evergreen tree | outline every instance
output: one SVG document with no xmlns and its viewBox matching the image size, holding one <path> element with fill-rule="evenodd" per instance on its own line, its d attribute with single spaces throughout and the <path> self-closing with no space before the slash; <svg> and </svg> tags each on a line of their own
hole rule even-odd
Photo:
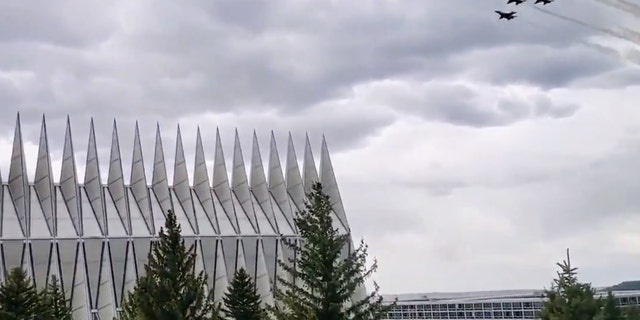
<svg viewBox="0 0 640 320">
<path fill-rule="evenodd" d="M 627 307 L 623 309 L 623 311 L 624 319 L 629 320 L 640 320 L 640 307 L 634 306 L 630 306 L 632 307 Z"/>
<path fill-rule="evenodd" d="M 269 311 L 276 319 L 285 320 L 341 320 L 345 319 L 372 320 L 386 318 L 390 306 L 384 306 L 376 284 L 374 291 L 359 301 L 354 295 L 364 283 L 377 269 L 376 261 L 369 269 L 366 265 L 367 247 L 363 242 L 345 257 L 343 253 L 344 248 L 350 245 L 350 234 L 340 234 L 338 229 L 333 227 L 332 208 L 329 196 L 323 193 L 321 184 L 316 182 L 312 187 L 312 191 L 308 196 L 309 200 L 304 211 L 300 212 L 295 220 L 303 246 L 296 243 L 287 243 L 288 247 L 296 252 L 296 259 L 289 264 L 279 261 L 279 265 L 292 276 L 292 281 L 279 276 L 275 295 L 277 307 L 270 307 Z"/>
<path fill-rule="evenodd" d="M 51 275 L 51 280 L 42 293 L 41 303 L 45 311 L 43 316 L 38 320 L 72 320 L 72 311 L 69 302 L 66 298 L 58 280 L 55 275 Z"/>
<path fill-rule="evenodd" d="M 608 291 L 607 298 L 603 301 L 603 306 L 599 314 L 596 318 L 598 320 L 623 320 L 623 315 L 622 311 L 617 305 L 617 303 L 611 291 Z"/>
<path fill-rule="evenodd" d="M 184 240 L 181 236 L 181 228 L 173 211 L 168 211 L 166 218 L 166 232 L 162 227 L 159 233 L 159 241 L 153 243 L 148 262 L 144 267 L 145 275 L 138 279 L 132 292 L 128 293 L 123 306 L 123 319 L 130 320 L 202 320 L 217 319 L 218 315 L 210 294 L 206 292 L 207 275 L 203 272 L 195 273 L 196 256 L 195 247 L 186 248 Z"/>
<path fill-rule="evenodd" d="M 266 314 L 261 305 L 261 298 L 257 293 L 255 284 L 244 268 L 240 268 L 235 274 L 233 280 L 229 286 L 228 291 L 223 298 L 225 308 L 224 309 L 224 313 L 229 319 L 242 320 L 262 320 L 266 319 Z"/>
<path fill-rule="evenodd" d="M 43 314 L 43 309 L 40 300 L 40 295 L 35 287 L 33 280 L 27 275 L 26 271 L 21 268 L 15 268 L 10 270 L 9 274 L 5 282 L 0 287 L 0 319 L 5 320 L 18 320 L 35 318 Z"/>
<path fill-rule="evenodd" d="M 546 291 L 545 294 L 547 299 L 544 304 L 540 314 L 540 320 L 592 320 L 597 317 L 603 304 L 601 299 L 595 297 L 595 292 L 590 284 L 579 282 L 577 276 L 577 268 L 571 267 L 568 249 L 567 251 L 567 260 L 557 264 L 561 270 L 557 272 L 558 278 L 555 279 L 551 289 Z"/>
</svg>

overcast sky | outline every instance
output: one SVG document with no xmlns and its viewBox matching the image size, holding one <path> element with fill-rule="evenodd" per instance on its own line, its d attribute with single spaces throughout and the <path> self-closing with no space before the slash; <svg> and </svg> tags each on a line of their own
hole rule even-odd
<svg viewBox="0 0 640 320">
<path fill-rule="evenodd" d="M 196 124 L 201 126 L 207 157 L 212 161 L 215 127 L 219 125 L 227 156 L 231 155 L 234 127 L 238 128 L 247 155 L 253 129 L 257 129 L 265 154 L 270 130 L 275 130 L 283 156 L 287 131 L 293 132 L 299 156 L 308 130 L 317 157 L 322 133 L 326 134 L 339 184 L 354 235 L 364 237 L 380 266 L 375 278 L 385 293 L 548 287 L 567 246 L 583 280 L 602 286 L 640 277 L 640 76 L 638 48 L 640 25 L 632 10 L 625 11 L 593 0 L 559 0 L 543 8 L 597 27 L 590 28 L 532 8 L 534 2 L 511 8 L 501 0 L 359 0 L 37 1 L 0 1 L 0 155 L 0 168 L 6 180 L 16 111 L 21 113 L 30 173 L 34 171 L 41 113 L 46 112 L 56 175 L 59 170 L 65 118 L 70 113 L 79 166 L 84 162 L 90 115 L 95 118 L 100 161 L 107 163 L 113 117 L 117 117 L 125 163 L 130 163 L 134 120 L 140 121 L 145 156 L 149 167 L 156 120 L 161 124 L 168 159 L 172 159 L 177 123 L 181 125 L 188 161 L 193 164 Z M 518 10 L 518 19 L 498 20 L 493 10 Z"/>
</svg>

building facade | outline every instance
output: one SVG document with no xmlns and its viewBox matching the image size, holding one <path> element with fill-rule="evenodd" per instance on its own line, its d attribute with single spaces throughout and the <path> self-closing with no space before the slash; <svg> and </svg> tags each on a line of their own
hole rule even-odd
<svg viewBox="0 0 640 320">
<path fill-rule="evenodd" d="M 19 115 L 16 124 L 9 171 L 1 178 L 0 207 L 0 276 L 4 278 L 10 268 L 21 267 L 27 270 L 39 288 L 43 288 L 52 274 L 60 278 L 65 293 L 71 302 L 75 319 L 110 319 L 117 316 L 124 294 L 133 288 L 138 277 L 142 276 L 150 247 L 164 223 L 164 214 L 169 210 L 176 212 L 187 245 L 195 245 L 198 255 L 198 269 L 208 273 L 208 288 L 213 290 L 215 299 L 219 302 L 235 270 L 244 266 L 254 277 L 260 294 L 266 303 L 272 302 L 276 277 L 283 272 L 275 262 L 293 257 L 283 242 L 298 239 L 293 219 L 297 211 L 303 208 L 305 197 L 314 181 L 320 181 L 333 202 L 335 226 L 346 233 L 349 229 L 324 136 L 321 144 L 319 170 L 317 170 L 308 137 L 306 141 L 301 171 L 290 134 L 286 154 L 286 162 L 282 165 L 273 132 L 271 138 L 265 171 L 261 150 L 254 132 L 248 175 L 245 169 L 244 155 L 236 132 L 229 177 L 219 131 L 215 132 L 215 151 L 211 176 L 208 170 L 200 130 L 197 135 L 194 164 L 186 164 L 179 127 L 177 134 L 174 162 L 170 164 L 165 158 L 159 126 L 157 130 L 152 162 L 144 160 L 139 130 L 136 123 L 129 183 L 125 183 L 117 126 L 114 120 L 108 169 L 105 177 L 99 163 L 94 125 L 91 121 L 83 181 L 79 181 L 69 119 L 67 123 L 61 167 L 52 168 L 46 124 L 43 116 L 34 178 L 28 177 Z M 166 168 L 173 165 L 173 177 L 170 185 Z M 61 169 L 59 181 L 54 181 L 52 171 Z M 152 165 L 152 177 L 146 177 L 145 168 Z M 187 172 L 193 169 L 193 181 L 189 181 Z"/>
<path fill-rule="evenodd" d="M 501 291 L 493 291 L 458 293 L 401 294 L 384 296 L 385 302 L 390 303 L 397 300 L 397 304 L 389 313 L 387 319 L 427 319 L 431 320 L 450 319 L 539 319 L 539 314 L 544 301 L 544 290 L 503 290 Z M 640 306 L 640 287 L 626 290 L 611 288 L 617 302 L 620 307 Z M 596 295 L 606 297 L 608 288 L 597 288 Z"/>
</svg>

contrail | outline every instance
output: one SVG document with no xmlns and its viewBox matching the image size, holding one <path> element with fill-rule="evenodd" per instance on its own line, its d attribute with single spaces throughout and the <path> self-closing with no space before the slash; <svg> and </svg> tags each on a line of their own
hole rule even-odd
<svg viewBox="0 0 640 320">
<path fill-rule="evenodd" d="M 636 15 L 640 16 L 640 5 L 634 3 L 627 0 L 613 0 L 616 2 L 620 4 L 624 5 L 631 11 Z"/>
<path fill-rule="evenodd" d="M 612 30 L 592 25 L 586 22 L 559 14 L 537 7 L 532 7 L 539 11 L 558 18 L 563 20 L 577 24 L 591 29 L 597 31 L 602 32 L 623 40 L 626 40 L 637 45 L 640 45 L 640 42 L 633 38 Z"/>
<path fill-rule="evenodd" d="M 640 43 L 640 32 L 621 26 L 618 26 L 617 29 L 619 29 L 621 33 L 622 34 L 627 37 L 630 38 L 635 39 L 633 40 L 639 43 Z"/>
<path fill-rule="evenodd" d="M 635 8 L 624 2 L 621 2 L 625 0 L 595 0 L 595 1 L 608 6 L 633 15 L 637 17 L 640 17 L 640 8 Z"/>
</svg>

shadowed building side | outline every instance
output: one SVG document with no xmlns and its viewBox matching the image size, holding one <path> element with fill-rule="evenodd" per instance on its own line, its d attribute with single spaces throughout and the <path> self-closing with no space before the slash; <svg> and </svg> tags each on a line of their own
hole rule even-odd
<svg viewBox="0 0 640 320">
<path fill-rule="evenodd" d="M 53 182 L 46 121 L 43 116 L 34 181 L 29 183 L 19 120 L 17 116 L 8 180 L 2 180 L 0 195 L 0 279 L 4 278 L 11 268 L 24 267 L 41 289 L 51 275 L 56 275 L 72 305 L 74 319 L 111 319 L 116 316 L 125 293 L 133 288 L 137 278 L 143 275 L 148 252 L 159 228 L 163 226 L 166 211 L 172 208 L 180 222 L 187 245 L 195 245 L 200 258 L 197 268 L 209 274 L 209 287 L 219 302 L 235 270 L 244 266 L 256 280 L 258 291 L 265 303 L 273 303 L 272 291 L 281 268 L 277 267 L 277 260 L 292 256 L 282 242 L 298 238 L 293 219 L 305 199 L 304 192 L 313 181 L 320 180 L 336 206 L 335 219 L 336 227 L 347 233 L 349 229 L 323 136 L 319 176 L 315 166 L 308 137 L 305 144 L 304 175 L 299 170 L 290 136 L 285 168 L 282 164 L 272 131 L 268 162 L 264 165 L 255 133 L 253 139 L 248 174 L 237 131 L 234 143 L 231 177 L 227 176 L 227 166 L 217 129 L 213 171 L 209 177 L 200 130 L 197 134 L 195 164 L 186 164 L 179 127 L 177 133 L 173 185 L 168 184 L 165 158 L 159 126 L 157 128 L 151 181 L 147 181 L 139 131 L 136 123 L 132 156 L 130 184 L 125 186 L 117 126 L 114 120 L 106 184 L 102 184 L 93 120 L 90 126 L 84 181 L 78 181 L 71 131 L 71 121 L 67 121 L 60 180 Z M 193 181 L 187 180 L 188 167 L 194 171 Z"/>
</svg>

